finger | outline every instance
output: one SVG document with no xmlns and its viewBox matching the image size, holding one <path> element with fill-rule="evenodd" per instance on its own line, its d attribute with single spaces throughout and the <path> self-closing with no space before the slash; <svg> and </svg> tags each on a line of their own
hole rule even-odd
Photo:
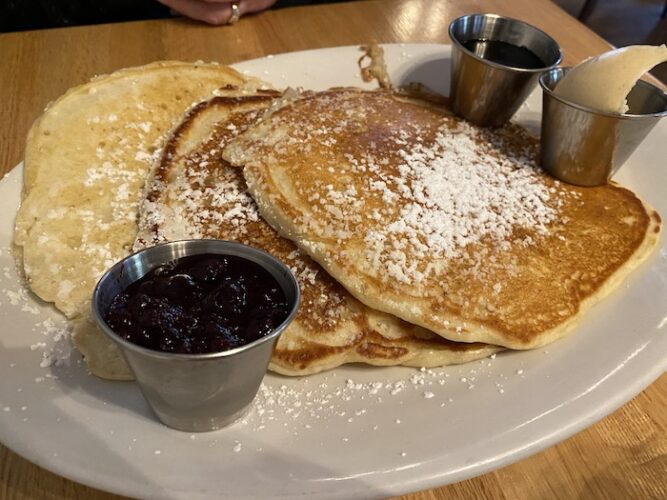
<svg viewBox="0 0 667 500">
<path fill-rule="evenodd" d="M 229 4 L 236 3 L 238 4 L 241 15 L 248 13 L 252 13 L 259 12 L 268 8 L 272 6 L 278 0 L 208 0 L 200 0 L 206 3 L 225 3 Z"/>
<path fill-rule="evenodd" d="M 160 0 L 160 2 L 183 15 L 193 19 L 205 22 L 209 24 L 218 25 L 226 23 L 231 15 L 231 2 L 206 2 L 202 0 Z"/>
<path fill-rule="evenodd" d="M 221 25 L 227 23 L 232 13 L 231 5 L 234 0 L 158 0 L 173 10 L 187 17 L 215 25 Z M 249 13 L 259 12 L 272 6 L 277 0 L 237 0 L 241 17 L 242 15 Z"/>
<path fill-rule="evenodd" d="M 243 0 L 239 2 L 238 0 L 200 0 L 206 3 L 226 3 L 230 4 L 235 1 L 242 6 L 247 7 L 243 10 L 246 12 L 256 12 L 267 9 L 274 4 L 278 0 Z"/>
</svg>

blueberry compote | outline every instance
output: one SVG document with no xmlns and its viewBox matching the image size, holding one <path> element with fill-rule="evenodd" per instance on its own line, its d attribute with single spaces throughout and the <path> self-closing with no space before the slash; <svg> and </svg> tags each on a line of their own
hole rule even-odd
<svg viewBox="0 0 667 500">
<path fill-rule="evenodd" d="M 245 258 L 228 255 L 205 254 L 182 258 L 153 269 L 114 298 L 104 319 L 111 329 L 123 338 L 135 344 L 154 350 L 175 353 L 194 354 L 218 352 L 242 346 L 268 334 L 286 319 L 289 311 L 285 294 L 276 279 L 261 266 Z"/>
</svg>

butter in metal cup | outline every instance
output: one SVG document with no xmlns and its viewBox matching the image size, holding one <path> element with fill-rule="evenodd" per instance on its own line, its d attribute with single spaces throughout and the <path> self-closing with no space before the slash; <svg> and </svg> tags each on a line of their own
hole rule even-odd
<svg viewBox="0 0 667 500">
<path fill-rule="evenodd" d="M 602 112 L 570 102 L 554 94 L 554 89 L 568 69 L 557 68 L 544 73 L 539 81 L 543 91 L 543 102 L 540 145 L 540 163 L 547 173 L 562 181 L 581 186 L 594 186 L 606 184 L 624 163 L 663 116 L 667 115 L 667 94 L 652 84 L 640 80 L 628 95 L 628 112 L 623 114 Z"/>
</svg>

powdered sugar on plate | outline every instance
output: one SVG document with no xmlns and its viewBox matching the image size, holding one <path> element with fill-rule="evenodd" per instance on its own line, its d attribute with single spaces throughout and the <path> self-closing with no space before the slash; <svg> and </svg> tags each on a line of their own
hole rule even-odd
<svg viewBox="0 0 667 500">
<path fill-rule="evenodd" d="M 18 267 L 4 266 L 1 292 L 8 299 L 6 303 L 18 314 L 29 316 L 33 324 L 32 331 L 41 333 L 39 340 L 32 342 L 29 347 L 30 351 L 39 353 L 41 359 L 37 362 L 40 368 L 60 367 L 68 364 L 74 349 L 70 337 L 72 329 L 70 325 L 64 317 L 46 317 L 45 311 L 39 307 L 36 299 L 30 291 Z M 2 248 L 0 252 L 0 256 L 4 255 L 11 256 L 13 252 L 8 248 Z M 43 377 L 37 377 L 36 381 L 40 382 L 47 378 L 56 377 L 48 374 Z M 13 266 L 17 266 L 16 260 Z"/>
</svg>

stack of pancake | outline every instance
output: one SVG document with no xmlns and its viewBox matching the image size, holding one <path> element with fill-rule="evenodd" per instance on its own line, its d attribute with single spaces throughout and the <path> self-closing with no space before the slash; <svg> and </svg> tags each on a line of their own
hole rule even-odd
<svg viewBox="0 0 667 500">
<path fill-rule="evenodd" d="M 631 192 L 616 185 L 593 188 L 574 188 L 547 177 L 535 164 L 536 141 L 513 125 L 497 131 L 479 129 L 452 116 L 446 109 L 425 99 L 385 90 L 336 89 L 285 96 L 226 68 L 202 65 L 151 66 L 117 73 L 74 90 L 53 105 L 33 127 L 27 145 L 24 201 L 17 217 L 16 243 L 23 249 L 24 269 L 33 291 L 75 320 L 75 341 L 94 374 L 120 380 L 131 376 L 118 353 L 89 320 L 88 301 L 95 282 L 104 269 L 134 248 L 186 238 L 230 239 L 264 249 L 288 264 L 301 284 L 303 299 L 299 315 L 279 340 L 270 368 L 285 375 L 305 375 L 355 361 L 375 365 L 436 366 L 479 359 L 505 347 L 524 350 L 546 344 L 570 332 L 588 307 L 602 297 L 648 255 L 659 237 L 660 218 Z M 175 81 L 171 93 L 155 92 L 150 74 L 157 70 Z"/>
</svg>

